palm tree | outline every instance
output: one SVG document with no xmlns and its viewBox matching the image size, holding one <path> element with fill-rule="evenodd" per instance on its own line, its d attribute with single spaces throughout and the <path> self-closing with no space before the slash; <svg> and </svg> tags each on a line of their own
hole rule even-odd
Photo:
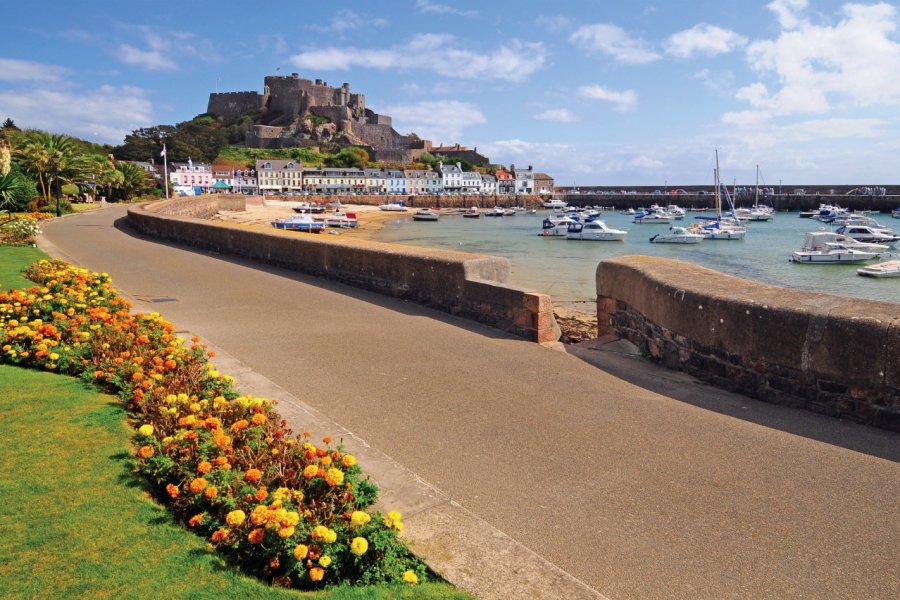
<svg viewBox="0 0 900 600">
<path fill-rule="evenodd" d="M 116 169 L 121 173 L 123 179 L 121 185 L 119 186 L 122 190 L 126 200 L 130 200 L 133 195 L 153 188 L 155 184 L 145 170 L 133 164 L 120 162 L 116 165 Z"/>
<path fill-rule="evenodd" d="M 23 148 L 15 152 L 20 156 L 23 169 L 37 180 L 44 200 L 49 203 L 51 186 L 54 177 L 70 181 L 77 177 L 80 161 L 76 160 L 77 156 L 77 150 L 74 140 L 68 136 L 36 131 L 28 140 Z"/>
</svg>

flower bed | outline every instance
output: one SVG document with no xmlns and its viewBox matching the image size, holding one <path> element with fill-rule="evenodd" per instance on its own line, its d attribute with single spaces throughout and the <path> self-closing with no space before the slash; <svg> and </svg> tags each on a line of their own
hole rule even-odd
<svg viewBox="0 0 900 600">
<path fill-rule="evenodd" d="M 0 245 L 29 245 L 33 244 L 35 236 L 41 233 L 38 222 L 51 217 L 50 213 L 38 212 L 20 214 L 15 217 L 0 221 Z"/>
<path fill-rule="evenodd" d="M 189 346 L 174 334 L 174 327 L 157 314 L 131 314 L 129 303 L 116 294 L 107 275 L 74 268 L 60 261 L 41 260 L 25 272 L 38 286 L 0 293 L 0 352 L 3 362 L 77 375 L 116 391 L 128 407 L 135 427 L 136 466 L 160 501 L 166 503 L 190 528 L 205 536 L 240 567 L 280 586 L 313 589 L 334 584 L 416 583 L 428 574 L 426 568 L 397 537 L 404 527 L 399 512 L 367 512 L 377 495 L 377 488 L 364 475 L 354 457 L 326 436 L 319 445 L 312 442 L 309 431 L 295 437 L 275 410 L 273 401 L 241 395 L 233 388 L 233 379 L 216 371 L 205 348 L 194 338 Z"/>
</svg>

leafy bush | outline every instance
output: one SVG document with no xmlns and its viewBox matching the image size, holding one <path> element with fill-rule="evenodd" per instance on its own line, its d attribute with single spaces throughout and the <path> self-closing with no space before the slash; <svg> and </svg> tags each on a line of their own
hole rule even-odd
<svg viewBox="0 0 900 600">
<path fill-rule="evenodd" d="M 135 440 L 137 467 L 158 499 L 167 504 L 191 528 L 202 535 L 244 569 L 280 586 L 312 589 L 342 583 L 417 582 L 427 576 L 426 568 L 396 536 L 404 528 L 399 512 L 371 513 L 366 510 L 376 499 L 378 489 L 365 477 L 354 457 L 326 436 L 320 445 L 312 442 L 309 431 L 295 437 L 280 417 L 271 400 L 238 395 L 231 378 L 218 372 L 209 360 L 214 355 L 194 339 L 189 347 L 175 334 L 175 327 L 156 314 L 131 314 L 129 303 L 117 295 L 107 276 L 72 267 L 60 261 L 39 260 L 25 272 L 38 286 L 0 294 L 0 361 L 73 374 L 115 390 L 127 405 L 137 430 Z"/>
</svg>

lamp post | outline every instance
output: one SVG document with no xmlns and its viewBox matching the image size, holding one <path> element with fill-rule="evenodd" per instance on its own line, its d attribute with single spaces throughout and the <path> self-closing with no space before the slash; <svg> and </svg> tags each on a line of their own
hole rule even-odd
<svg viewBox="0 0 900 600">
<path fill-rule="evenodd" d="M 58 173 L 59 157 L 54 155 L 52 162 L 54 169 L 56 210 L 56 216 L 61 218 L 60 197 L 60 189 Z"/>
</svg>

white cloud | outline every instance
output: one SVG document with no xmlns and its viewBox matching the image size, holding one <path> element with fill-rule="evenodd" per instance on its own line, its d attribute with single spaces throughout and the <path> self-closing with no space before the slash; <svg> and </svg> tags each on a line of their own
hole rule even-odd
<svg viewBox="0 0 900 600">
<path fill-rule="evenodd" d="M 40 63 L 24 60 L 0 58 L 0 81 L 12 82 L 35 81 L 57 81 L 68 72 L 65 68 L 54 65 Z"/>
<path fill-rule="evenodd" d="M 836 108 L 863 107 L 881 104 L 893 107 L 900 106 L 900 45 L 891 38 L 897 27 L 897 8 L 885 3 L 869 5 L 847 4 L 842 7 L 840 20 L 835 24 L 816 25 L 798 17 L 795 12 L 805 7 L 805 2 L 782 0 L 769 5 L 778 15 L 782 26 L 789 25 L 789 30 L 782 31 L 776 39 L 750 43 L 746 54 L 749 65 L 762 76 L 772 80 L 771 86 L 757 81 L 738 90 L 735 97 L 775 116 L 802 114 L 825 113 Z M 788 10 L 796 18 L 786 19 L 784 11 Z"/>
<path fill-rule="evenodd" d="M 646 44 L 643 40 L 630 37 L 628 33 L 617 26 L 609 24 L 593 24 L 582 26 L 569 36 L 569 42 L 589 52 L 607 55 L 618 61 L 629 64 L 645 64 L 656 60 L 661 57 Z"/>
<path fill-rule="evenodd" d="M 693 78 L 700 80 L 704 86 L 711 90 L 721 94 L 726 94 L 730 96 L 733 93 L 735 76 L 733 72 L 728 69 L 714 72 L 709 69 L 703 69 L 693 74 Z"/>
<path fill-rule="evenodd" d="M 581 86 L 578 91 L 579 95 L 583 98 L 610 102 L 615 105 L 615 109 L 623 112 L 633 110 L 637 102 L 637 95 L 633 90 L 617 91 L 611 90 L 599 85 Z"/>
<path fill-rule="evenodd" d="M 416 8 L 421 12 L 425 14 L 434 14 L 441 15 L 448 14 L 466 17 L 473 17 L 479 14 L 479 10 L 469 9 L 460 9 L 449 5 L 441 4 L 427 0 L 416 0 Z"/>
<path fill-rule="evenodd" d="M 535 119 L 555 122 L 568 123 L 575 122 L 578 120 L 576 115 L 569 110 L 564 108 L 562 109 L 549 109 L 537 114 L 532 117 Z"/>
<path fill-rule="evenodd" d="M 802 23 L 803 19 L 801 13 L 807 8 L 808 0 L 774 0 L 765 7 L 775 13 L 780 25 L 784 29 L 793 29 Z"/>
<path fill-rule="evenodd" d="M 563 15 L 555 15 L 551 16 L 541 15 L 535 19 L 535 24 L 550 32 L 555 33 L 569 29 L 572 24 L 571 20 L 567 17 Z"/>
<path fill-rule="evenodd" d="M 438 144 L 449 144 L 457 142 L 466 128 L 486 123 L 486 118 L 476 106 L 470 103 L 452 100 L 442 100 L 440 101 L 425 101 L 412 104 L 397 105 L 385 107 L 384 113 L 392 115 L 394 128 L 403 133 L 416 132 L 422 139 L 429 139 Z"/>
<path fill-rule="evenodd" d="M 291 57 L 290 62 L 298 68 L 325 70 L 347 70 L 353 67 L 408 70 L 417 69 L 428 69 L 446 77 L 466 79 L 521 81 L 542 68 L 546 60 L 546 52 L 542 43 L 526 43 L 515 39 L 487 54 L 461 48 L 455 36 L 443 34 L 418 34 L 407 43 L 386 49 L 366 49 L 351 47 L 331 47 L 306 51 Z"/>
<path fill-rule="evenodd" d="M 665 45 L 668 54 L 681 58 L 688 58 L 698 53 L 709 55 L 727 53 L 744 46 L 747 42 L 746 38 L 730 30 L 704 23 L 700 23 L 689 29 L 678 32 L 670 36 Z"/>
<path fill-rule="evenodd" d="M 327 25 L 312 24 L 308 27 L 317 31 L 330 32 L 335 32 L 340 34 L 366 27 L 383 27 L 389 22 L 383 18 L 374 18 L 363 15 L 349 9 L 342 9 L 337 11 Z"/>
<path fill-rule="evenodd" d="M 419 84 L 415 83 L 407 83 L 401 85 L 401 89 L 405 94 L 413 96 L 418 96 L 424 94 L 424 89 Z"/>
<path fill-rule="evenodd" d="M 126 64 L 143 68 L 149 70 L 167 71 L 176 70 L 177 66 L 171 56 L 165 54 L 161 51 L 156 49 L 142 50 L 128 44 L 121 44 L 119 47 L 118 56 L 119 60 Z"/>
<path fill-rule="evenodd" d="M 13 118 L 20 127 L 36 128 L 58 133 L 64 133 L 95 141 L 116 144 L 122 143 L 124 136 L 133 130 L 153 122 L 153 107 L 144 90 L 126 86 L 102 86 L 96 89 L 80 91 L 63 91 L 58 89 L 10 90 L 0 91 L 0 113 Z"/>
</svg>

